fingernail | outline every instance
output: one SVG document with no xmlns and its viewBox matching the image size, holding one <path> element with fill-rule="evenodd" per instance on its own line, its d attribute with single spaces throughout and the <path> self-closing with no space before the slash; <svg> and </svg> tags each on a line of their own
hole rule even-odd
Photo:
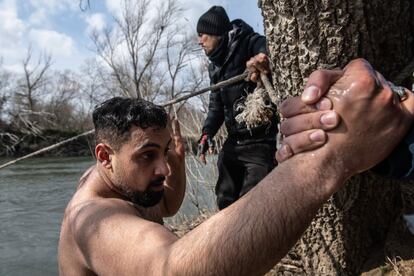
<svg viewBox="0 0 414 276">
<path fill-rule="evenodd" d="M 304 91 L 301 98 L 304 102 L 312 101 L 318 98 L 320 93 L 320 89 L 314 85 L 310 85 L 312 86 L 307 87 Z"/>
<path fill-rule="evenodd" d="M 327 110 L 331 109 L 332 105 L 331 101 L 327 98 L 322 98 L 322 100 L 317 103 L 316 106 L 318 110 Z"/>
<path fill-rule="evenodd" d="M 323 142 L 325 139 L 325 135 L 324 131 L 321 130 L 317 130 L 315 131 L 309 135 L 310 140 L 314 142 Z"/>
<path fill-rule="evenodd" d="M 286 145 L 283 145 L 280 149 L 280 151 L 279 149 L 281 155 L 285 158 L 290 156 L 291 154 L 292 156 L 292 153 L 290 149 L 291 148 Z"/>
<path fill-rule="evenodd" d="M 328 126 L 332 126 L 336 125 L 337 121 L 336 113 L 333 111 L 331 111 L 326 113 L 321 116 L 320 121 L 323 125 Z"/>
</svg>

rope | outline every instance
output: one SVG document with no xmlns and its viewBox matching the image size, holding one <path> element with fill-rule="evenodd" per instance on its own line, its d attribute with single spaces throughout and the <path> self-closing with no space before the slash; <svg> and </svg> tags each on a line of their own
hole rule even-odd
<svg viewBox="0 0 414 276">
<path fill-rule="evenodd" d="M 94 133 L 94 130 L 90 130 L 88 131 L 83 133 L 76 136 L 70 138 L 66 140 L 59 142 L 55 144 L 41 149 L 24 156 L 8 162 L 4 164 L 0 165 L 0 169 L 1 169 L 16 163 L 22 160 L 32 157 L 51 150 L 56 148 L 73 141 L 84 136 L 90 135 L 90 134 Z"/>
<path fill-rule="evenodd" d="M 214 91 L 229 85 L 242 81 L 248 77 L 248 71 L 241 74 L 224 81 L 220 82 L 216 84 L 202 89 L 181 97 L 171 100 L 160 105 L 164 107 L 180 102 L 184 101 L 192 97 L 199 95 L 208 91 Z M 78 139 L 82 137 L 90 135 L 94 133 L 94 130 L 90 130 L 80 134 L 71 138 L 62 141 L 29 154 L 8 162 L 0 165 L 0 169 L 2 169 L 18 162 L 38 155 L 54 149 L 73 141 Z"/>
</svg>

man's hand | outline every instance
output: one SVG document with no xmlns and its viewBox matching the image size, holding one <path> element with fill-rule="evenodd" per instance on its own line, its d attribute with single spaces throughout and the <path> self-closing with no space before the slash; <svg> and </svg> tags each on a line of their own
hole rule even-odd
<svg viewBox="0 0 414 276">
<path fill-rule="evenodd" d="M 206 164 L 206 159 L 205 154 L 208 150 L 209 154 L 211 154 L 214 152 L 215 146 L 214 140 L 207 134 L 204 133 L 198 142 L 198 153 L 200 160 L 203 164 Z"/>
<path fill-rule="evenodd" d="M 282 146 L 276 153 L 275 159 L 280 163 L 284 161 L 295 154 L 302 152 L 311 150 L 319 147 L 326 143 L 327 139 L 325 131 L 335 128 L 340 123 L 340 118 L 336 112 L 332 110 L 332 103 L 330 99 L 324 97 L 317 103 L 313 105 L 307 105 L 298 97 L 286 99 L 281 105 L 280 111 L 284 119 L 281 121 L 280 130 L 281 134 L 285 136 L 282 142 Z"/>
<path fill-rule="evenodd" d="M 167 153 L 168 161 L 168 165 L 170 170 L 170 174 L 166 178 L 164 189 L 164 197 L 162 209 L 162 216 L 171 216 L 178 212 L 183 200 L 185 192 L 186 175 L 185 172 L 185 149 L 184 142 L 181 135 L 179 122 L 175 119 L 169 121 L 169 127 L 171 132 L 172 140 L 170 147 Z"/>
<path fill-rule="evenodd" d="M 327 137 L 324 130 L 329 130 L 334 128 L 340 123 L 340 118 L 335 111 L 328 111 L 332 109 L 332 103 L 330 99 L 324 96 L 328 92 L 330 88 L 343 74 L 343 70 L 325 70 L 321 69 L 313 72 L 310 76 L 301 97 L 295 97 L 286 99 L 280 106 L 280 112 L 283 117 L 280 132 L 284 137 L 281 148 L 276 152 L 275 158 L 279 163 L 284 161 L 295 154 L 315 149 L 326 143 Z"/>
<path fill-rule="evenodd" d="M 171 169 L 175 168 L 176 169 L 178 168 L 185 167 L 185 149 L 184 142 L 181 135 L 180 127 L 179 123 L 177 119 L 173 119 L 172 122 L 172 146 L 171 150 L 168 151 L 168 164 L 172 167 Z"/>
<path fill-rule="evenodd" d="M 311 76 L 301 100 L 311 104 L 316 102 L 329 90 L 327 96 L 331 99 L 334 109 L 342 119 L 342 123 L 335 129 L 327 133 L 329 142 L 325 145 L 331 150 L 335 151 L 345 165 L 349 175 L 368 169 L 387 156 L 399 141 L 410 126 L 413 119 L 414 109 L 413 95 L 409 94 L 408 99 L 403 102 L 395 101 L 395 96 L 388 84 L 381 74 L 372 69 L 369 63 L 361 59 L 348 63 L 343 72 L 327 71 L 316 71 Z M 295 121 L 295 134 L 288 140 L 291 144 L 285 144 L 291 149 L 297 147 L 301 137 L 308 131 L 315 128 L 310 118 L 317 116 L 309 106 L 300 105 L 288 114 L 289 120 L 285 128 L 290 129 Z M 308 147 L 313 143 L 308 139 L 304 148 Z M 296 99 L 291 101 L 300 102 Z"/>
<path fill-rule="evenodd" d="M 249 76 L 251 81 L 256 82 L 260 79 L 260 74 L 261 72 L 267 74 L 269 74 L 270 70 L 269 65 L 269 61 L 267 55 L 263 53 L 260 53 L 255 56 L 251 58 L 250 59 L 246 64 L 246 68 L 249 72 Z"/>
</svg>

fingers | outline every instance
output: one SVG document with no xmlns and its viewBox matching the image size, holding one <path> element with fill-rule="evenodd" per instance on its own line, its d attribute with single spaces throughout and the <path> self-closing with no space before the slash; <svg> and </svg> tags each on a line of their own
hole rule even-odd
<svg viewBox="0 0 414 276">
<path fill-rule="evenodd" d="M 172 127 L 174 137 L 175 136 L 179 136 L 177 137 L 181 138 L 181 134 L 180 125 L 179 121 L 177 119 L 173 118 L 172 123 Z"/>
<path fill-rule="evenodd" d="M 259 54 L 251 58 L 250 59 L 246 64 L 246 68 L 250 73 L 250 80 L 254 82 L 258 81 L 260 76 L 260 72 L 267 74 L 269 73 L 269 61 L 267 56 L 263 53 L 259 53 Z"/>
<path fill-rule="evenodd" d="M 298 115 L 290 118 L 288 118 L 282 121 L 280 127 L 280 131 L 283 135 L 288 136 L 304 131 L 315 129 L 330 130 L 334 128 L 338 125 L 340 121 L 340 117 L 336 112 L 332 110 L 326 111 L 320 111 Z"/>
<path fill-rule="evenodd" d="M 261 73 L 251 73 L 250 76 L 250 80 L 253 82 L 258 82 L 260 74 Z"/>
<path fill-rule="evenodd" d="M 206 163 L 206 159 L 205 154 L 200 154 L 199 157 L 200 160 L 205 166 L 207 162 Z"/>
<path fill-rule="evenodd" d="M 407 98 L 401 104 L 401 108 L 406 112 L 412 116 L 414 115 L 414 96 L 413 92 L 412 92 L 406 88 L 405 87 Z"/>
<path fill-rule="evenodd" d="M 324 145 L 327 139 L 326 133 L 322 130 L 319 129 L 315 130 L 310 130 L 298 133 L 294 135 L 284 138 L 282 146 L 276 153 L 275 157 L 278 162 L 282 162 L 288 159 L 292 156 L 299 153 L 315 149 Z"/>
<path fill-rule="evenodd" d="M 305 104 L 300 97 L 293 97 L 287 99 L 283 101 L 280 107 L 280 111 L 281 115 L 285 118 L 289 118 L 300 114 L 309 113 L 317 111 L 328 110 L 332 109 L 332 104 L 331 100 L 325 97 L 322 97 L 320 101 L 319 101 L 315 104 L 311 105 Z"/>
<path fill-rule="evenodd" d="M 310 76 L 308 80 L 303 93 L 301 97 L 303 102 L 308 104 L 312 104 L 317 102 L 324 95 L 328 92 L 330 87 L 343 75 L 343 70 L 327 70 L 321 69 L 313 72 Z"/>
</svg>

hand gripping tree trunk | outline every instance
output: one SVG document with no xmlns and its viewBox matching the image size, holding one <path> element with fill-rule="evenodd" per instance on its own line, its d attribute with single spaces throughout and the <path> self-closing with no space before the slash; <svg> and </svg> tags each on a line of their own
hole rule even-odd
<svg viewBox="0 0 414 276">
<path fill-rule="evenodd" d="M 300 93 L 307 78 L 312 71 L 319 68 L 329 68 L 342 67 L 353 58 L 364 57 L 389 80 L 395 80 L 406 65 L 414 60 L 414 3 L 410 0 L 372 0 L 368 1 L 356 0 L 281 0 L 263 0 L 259 2 L 264 18 L 266 34 L 270 51 L 274 86 L 282 97 Z M 317 216 L 296 246 L 276 269 L 278 274 L 291 272 L 315 275 L 355 275 L 375 264 L 370 261 L 377 251 L 381 257 L 376 260 L 385 263 L 385 255 L 399 255 L 404 258 L 401 253 L 389 247 L 387 242 L 392 234 L 402 223 L 400 218 L 404 208 L 412 208 L 413 194 L 408 187 L 414 187 L 413 183 L 403 184 L 376 176 L 372 173 L 366 172 L 351 179 L 343 190 L 334 195 L 320 210 Z"/>
</svg>

